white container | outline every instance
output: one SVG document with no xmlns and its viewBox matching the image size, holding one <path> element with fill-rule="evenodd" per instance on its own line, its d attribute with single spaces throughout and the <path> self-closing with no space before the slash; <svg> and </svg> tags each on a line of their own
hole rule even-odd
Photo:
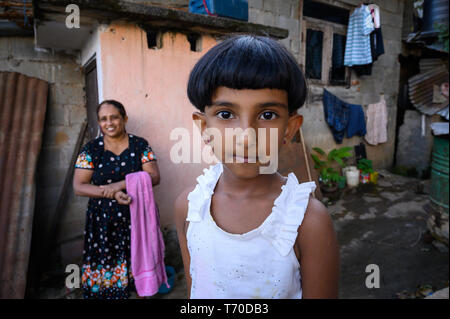
<svg viewBox="0 0 450 319">
<path fill-rule="evenodd" d="M 346 172 L 349 171 L 358 171 L 357 167 L 355 166 L 346 166 L 348 167 L 344 167 L 342 170 L 343 177 L 344 176 L 346 176 Z"/>
<path fill-rule="evenodd" d="M 347 170 L 346 169 L 345 174 L 347 185 L 349 188 L 358 186 L 359 182 L 359 177 L 360 173 L 359 170 Z"/>
</svg>

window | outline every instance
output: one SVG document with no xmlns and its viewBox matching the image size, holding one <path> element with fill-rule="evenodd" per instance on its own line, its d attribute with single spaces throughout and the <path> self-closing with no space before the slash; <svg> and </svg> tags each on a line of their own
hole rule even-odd
<svg viewBox="0 0 450 319">
<path fill-rule="evenodd" d="M 323 32 L 311 29 L 307 29 L 306 42 L 306 48 L 305 73 L 307 78 L 314 79 L 321 79 L 322 75 L 322 62 L 323 40 Z"/>
<path fill-rule="evenodd" d="M 301 64 L 305 66 L 305 75 L 309 80 L 310 83 L 328 85 L 344 85 L 348 84 L 350 71 L 344 65 L 344 59 L 347 29 L 349 14 L 349 8 L 341 8 L 324 3 L 328 0 L 319 1 L 303 0 L 302 40 Z"/>
<path fill-rule="evenodd" d="M 346 84 L 346 68 L 344 65 L 345 46 L 346 42 L 346 37 L 347 36 L 335 33 L 333 35 L 332 59 L 331 64 L 331 68 L 329 78 L 329 84 Z"/>
</svg>

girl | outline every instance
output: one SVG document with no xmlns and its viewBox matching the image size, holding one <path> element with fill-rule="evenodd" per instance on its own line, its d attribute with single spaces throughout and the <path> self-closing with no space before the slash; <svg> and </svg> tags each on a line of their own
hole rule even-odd
<svg viewBox="0 0 450 319">
<path fill-rule="evenodd" d="M 197 178 L 198 184 L 182 193 L 175 202 L 176 225 L 187 281 L 189 298 L 338 298 L 339 258 L 338 245 L 330 216 L 325 207 L 318 201 L 309 196 L 315 190 L 315 182 L 299 183 L 293 172 L 286 177 L 276 172 L 261 174 L 262 164 L 258 156 L 250 158 L 249 154 L 255 154 L 252 150 L 262 148 L 269 154 L 278 154 L 279 147 L 274 148 L 267 140 L 276 140 L 281 146 L 291 140 L 302 123 L 302 116 L 296 112 L 304 104 L 307 89 L 303 74 L 291 54 L 277 42 L 266 37 L 246 35 L 231 37 L 212 48 L 198 61 L 191 72 L 188 84 L 188 96 L 193 105 L 200 111 L 193 114 L 193 119 L 198 122 L 206 143 L 211 146 L 219 163 L 204 170 L 204 174 Z M 263 129 L 269 136 L 264 144 L 257 135 L 242 134 L 236 137 L 236 147 L 225 142 L 229 128 L 252 129 Z M 208 137 L 207 132 L 212 129 L 221 132 L 220 136 Z M 236 154 L 237 146 L 244 148 L 244 155 Z"/>
<path fill-rule="evenodd" d="M 130 173 L 143 170 L 149 173 L 155 186 L 159 183 L 159 171 L 153 151 L 144 138 L 126 133 L 125 127 L 128 118 L 124 107 L 120 102 L 113 100 L 108 100 L 101 103 L 97 109 L 98 122 L 103 135 L 87 143 L 78 157 L 74 174 L 73 187 L 76 195 L 90 197 L 88 204 L 85 229 L 85 237 L 83 257 L 82 280 L 83 294 L 84 298 L 115 299 L 127 299 L 130 295 L 130 286 L 134 287 L 130 267 L 130 213 L 129 206 L 131 199 L 126 193 L 126 185 L 125 176 Z"/>
</svg>

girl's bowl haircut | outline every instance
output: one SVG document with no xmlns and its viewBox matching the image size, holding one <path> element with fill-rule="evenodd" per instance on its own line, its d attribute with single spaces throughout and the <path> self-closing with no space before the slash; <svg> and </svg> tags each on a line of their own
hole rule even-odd
<svg viewBox="0 0 450 319">
<path fill-rule="evenodd" d="M 206 106 L 211 105 L 214 91 L 221 86 L 233 89 L 263 89 L 267 88 L 285 90 L 288 94 L 289 113 L 292 114 L 304 104 L 307 93 L 307 87 L 303 73 L 292 54 L 282 45 L 269 37 L 250 35 L 240 35 L 230 37 L 212 48 L 197 62 L 190 74 L 187 91 L 191 103 L 203 113 Z"/>
</svg>

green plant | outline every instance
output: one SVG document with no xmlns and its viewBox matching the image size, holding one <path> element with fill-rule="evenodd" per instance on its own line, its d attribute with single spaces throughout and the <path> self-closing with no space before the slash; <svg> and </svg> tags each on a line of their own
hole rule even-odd
<svg viewBox="0 0 450 319">
<path fill-rule="evenodd" d="M 341 167 L 345 166 L 344 160 L 352 156 L 353 155 L 349 152 L 353 149 L 350 147 L 344 147 L 337 149 L 333 149 L 326 155 L 325 151 L 318 147 L 314 147 L 313 150 L 318 154 L 311 154 L 312 157 L 315 163 L 315 167 L 319 172 L 322 183 L 329 187 L 333 186 L 333 184 L 339 183 L 344 177 L 339 174 L 332 166 L 335 162 Z"/>
<path fill-rule="evenodd" d="M 372 165 L 372 161 L 364 158 L 357 161 L 357 167 L 363 174 L 372 173 L 374 172 Z"/>
<path fill-rule="evenodd" d="M 435 23 L 433 27 L 439 31 L 438 38 L 438 42 L 442 44 L 446 52 L 449 52 L 449 30 L 448 25 L 437 23 Z"/>
</svg>

